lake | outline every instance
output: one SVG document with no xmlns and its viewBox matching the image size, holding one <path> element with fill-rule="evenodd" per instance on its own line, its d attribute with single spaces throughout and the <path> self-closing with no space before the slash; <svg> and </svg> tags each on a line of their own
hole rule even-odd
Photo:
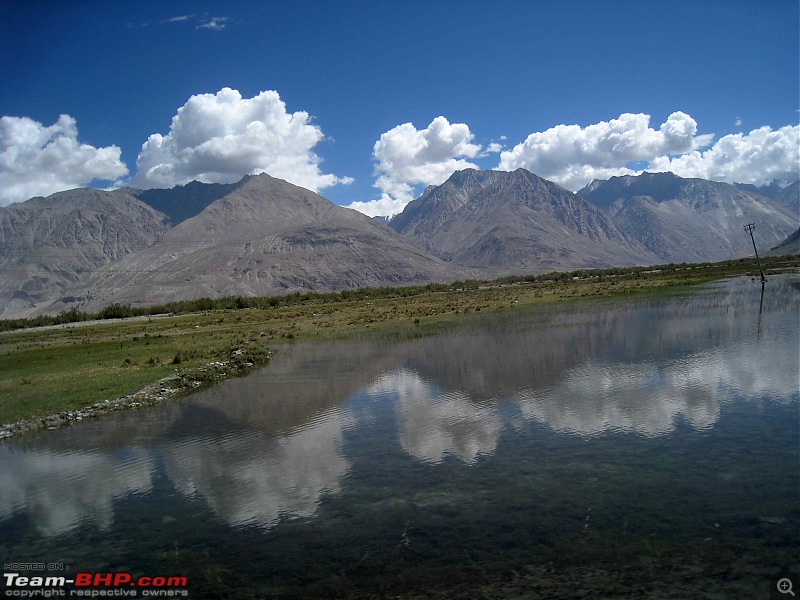
<svg viewBox="0 0 800 600">
<path fill-rule="evenodd" d="M 573 302 L 468 316 L 433 337 L 294 344 L 279 348 L 268 367 L 182 399 L 14 439 L 0 447 L 0 545 L 5 563 L 56 563 L 40 573 L 121 572 L 147 576 L 186 575 L 191 598 L 771 598 L 781 576 L 800 584 L 800 276 L 772 276 L 762 297 L 761 283 L 743 277 L 665 296 Z"/>
</svg>

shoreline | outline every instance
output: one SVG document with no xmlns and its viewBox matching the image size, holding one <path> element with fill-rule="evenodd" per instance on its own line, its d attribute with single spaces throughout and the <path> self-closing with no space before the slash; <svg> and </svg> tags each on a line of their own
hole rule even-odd
<svg viewBox="0 0 800 600">
<path fill-rule="evenodd" d="M 122 410 L 131 410 L 153 405 L 166 400 L 187 395 L 225 380 L 247 375 L 253 367 L 267 365 L 272 352 L 267 351 L 266 359 L 257 357 L 244 346 L 233 351 L 229 359 L 224 361 L 213 361 L 203 366 L 186 369 L 176 369 L 176 373 L 123 396 L 98 402 L 89 406 L 7 424 L 0 425 L 0 442 L 29 433 L 45 429 L 54 429 Z"/>
<path fill-rule="evenodd" d="M 541 283 L 512 283 L 403 297 L 310 304 L 269 310 L 245 309 L 167 316 L 151 320 L 138 317 L 77 327 L 60 325 L 10 332 L 0 338 L 8 365 L 0 393 L 13 388 L 27 395 L 16 411 L 29 414 L 0 424 L 0 443 L 40 429 L 52 429 L 112 412 L 138 408 L 185 395 L 223 380 L 247 374 L 254 367 L 268 364 L 271 353 L 266 344 L 276 345 L 297 340 L 336 340 L 361 336 L 412 337 L 432 335 L 469 313 L 505 311 L 516 307 L 546 305 L 561 301 L 636 297 L 667 293 L 730 277 L 754 275 L 749 265 L 711 265 L 703 270 L 680 268 L 674 270 Z M 795 274 L 800 266 L 800 257 L 787 257 L 778 272 Z M 95 353 L 81 363 L 80 352 Z M 115 387 L 123 392 L 107 393 Z"/>
</svg>

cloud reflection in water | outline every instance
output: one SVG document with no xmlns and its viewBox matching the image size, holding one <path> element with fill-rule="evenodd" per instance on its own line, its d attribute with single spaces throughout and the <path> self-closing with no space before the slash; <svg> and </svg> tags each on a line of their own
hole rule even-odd
<svg viewBox="0 0 800 600">
<path fill-rule="evenodd" d="M 791 374 L 796 371 L 797 349 L 791 346 L 791 338 L 787 337 L 765 347 L 735 343 L 659 364 L 651 362 L 632 364 L 592 360 L 568 371 L 560 383 L 544 390 L 523 390 L 513 398 L 525 418 L 539 422 L 558 432 L 587 436 L 599 435 L 610 431 L 631 432 L 650 437 L 664 435 L 674 430 L 676 419 L 681 415 L 696 431 L 712 427 L 719 418 L 721 406 L 735 398 L 750 400 L 767 398 L 780 402 L 789 402 L 797 392 L 796 379 Z"/>
<path fill-rule="evenodd" d="M 717 286 L 723 290 L 657 302 L 579 305 L 533 313 L 528 319 L 502 315 L 449 335 L 392 343 L 311 344 L 278 353 L 268 368 L 186 399 L 40 434 L 0 449 L 0 521 L 24 516 L 44 537 L 71 532 L 88 523 L 105 530 L 113 524 L 115 502 L 129 495 L 152 492 L 155 467 L 160 464 L 177 491 L 187 498 L 200 498 L 228 525 L 272 528 L 283 517 L 312 517 L 326 495 L 340 492 L 357 459 L 344 434 L 375 427 L 397 432 L 368 443 L 397 444 L 412 459 L 436 466 L 450 457 L 473 466 L 496 452 L 505 426 L 519 431 L 536 422 L 558 433 L 588 437 L 614 432 L 635 434 L 648 438 L 669 435 L 681 418 L 696 431 L 712 428 L 731 401 L 796 403 L 800 355 L 796 288 L 774 281 L 762 315 L 758 297 L 740 281 Z"/>
<path fill-rule="evenodd" d="M 137 450 L 123 457 L 95 452 L 59 452 L 37 450 L 30 452 L 18 452 L 3 454 L 3 467 L 0 471 L 0 520 L 9 518 L 18 510 L 25 510 L 40 534 L 48 536 L 69 532 L 88 522 L 104 530 L 113 524 L 113 502 L 129 494 L 149 492 L 152 487 L 153 460 L 143 451 Z"/>
<path fill-rule="evenodd" d="M 448 455 L 453 455 L 468 465 L 475 463 L 481 455 L 491 454 L 495 450 L 502 425 L 496 405 L 492 403 L 473 403 L 465 394 L 455 391 L 444 393 L 434 385 L 424 380 L 413 371 L 402 369 L 385 374 L 366 390 L 371 395 L 391 393 L 395 395 L 394 405 L 399 425 L 399 439 L 403 449 L 409 454 L 422 461 L 433 464 L 439 463 Z"/>
<path fill-rule="evenodd" d="M 286 435 L 273 437 L 252 433 L 246 436 L 230 436 L 216 440 L 189 438 L 161 450 L 167 472 L 177 490 L 188 496 L 201 495 L 213 511 L 230 525 L 255 525 L 267 528 L 273 526 L 283 516 L 309 517 L 314 514 L 323 494 L 338 492 L 341 480 L 349 470 L 350 464 L 343 454 L 343 432 L 346 420 L 338 410 L 331 410 L 308 424 Z"/>
</svg>

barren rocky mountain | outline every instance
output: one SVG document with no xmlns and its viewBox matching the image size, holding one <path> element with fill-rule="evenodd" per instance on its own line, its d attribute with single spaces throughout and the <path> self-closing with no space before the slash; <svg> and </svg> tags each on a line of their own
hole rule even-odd
<svg viewBox="0 0 800 600">
<path fill-rule="evenodd" d="M 792 197 L 772 198 L 728 184 L 697 179 L 684 179 L 670 173 L 644 173 L 638 176 L 614 177 L 606 181 L 596 180 L 577 193 L 607 213 L 615 226 L 626 235 L 638 241 L 658 256 L 659 262 L 693 262 L 716 261 L 752 254 L 752 242 L 742 226 L 751 222 L 756 225 L 755 235 L 757 244 L 766 250 L 784 240 L 798 225 L 797 210 L 791 207 Z"/>
<path fill-rule="evenodd" d="M 407 205 L 404 211 L 389 222 L 390 226 L 422 249 L 452 263 L 488 269 L 494 273 L 515 272 L 542 272 L 559 269 L 652 263 L 657 258 L 640 244 L 625 237 L 599 209 L 572 193 L 523 169 L 512 172 L 467 170 L 455 172 L 442 186 L 429 187 L 422 196 Z"/>
<path fill-rule="evenodd" d="M 70 291 L 67 303 L 59 302 L 50 307 L 48 312 L 56 312 L 70 306 L 77 306 L 83 310 L 98 310 L 114 301 L 134 305 L 155 304 L 173 300 L 231 295 L 269 295 L 308 290 L 324 291 L 451 280 L 470 274 L 464 270 L 455 270 L 441 261 L 418 250 L 385 226 L 356 211 L 340 207 L 312 192 L 266 175 L 247 177 L 233 186 L 229 193 L 214 201 L 198 214 L 178 224 L 151 246 L 101 269 L 89 280 Z"/>
<path fill-rule="evenodd" d="M 774 199 L 732 186 L 666 174 L 648 174 L 593 183 L 580 193 L 592 202 L 521 169 L 514 172 L 464 170 L 453 174 L 442 186 L 431 186 L 387 226 L 381 221 L 335 205 L 315 193 L 267 175 L 249 176 L 232 185 L 193 183 L 168 190 L 125 189 L 109 192 L 79 188 L 0 209 L 0 314 L 5 318 L 57 312 L 70 307 L 96 311 L 113 302 L 140 305 L 206 296 L 279 294 L 295 291 L 329 291 L 370 286 L 399 285 L 576 268 L 723 259 L 752 253 L 750 240 L 741 227 L 748 222 L 756 222 L 756 240 L 765 251 L 786 239 L 798 226 L 798 184 L 772 192 Z"/>
<path fill-rule="evenodd" d="M 800 218 L 800 180 L 799 180 L 782 189 L 775 197 L 778 201 L 788 207 L 792 211 L 794 215 Z"/>
<path fill-rule="evenodd" d="M 800 253 L 800 228 L 798 228 L 784 240 L 779 244 L 771 249 L 767 254 L 772 255 L 783 255 Z"/>
<path fill-rule="evenodd" d="M 64 295 L 66 289 L 84 280 L 103 266 L 151 245 L 168 230 L 168 217 L 123 191 L 108 192 L 96 190 L 76 189 L 55 194 L 47 198 L 38 197 L 24 202 L 0 208 L 0 315 L 23 314 L 37 306 Z"/>
<path fill-rule="evenodd" d="M 772 198 L 776 198 L 780 196 L 785 192 L 786 188 L 781 185 L 778 181 L 771 181 L 769 184 L 760 186 L 752 184 L 746 184 L 738 183 L 732 184 L 737 188 Z"/>
<path fill-rule="evenodd" d="M 799 227 L 784 240 L 779 244 L 771 249 L 770 254 L 791 254 L 800 253 L 800 181 L 796 181 L 775 196 L 783 204 L 797 217 Z"/>
<path fill-rule="evenodd" d="M 177 186 L 170 189 L 155 189 L 141 190 L 133 188 L 126 188 L 122 191 L 127 192 L 149 205 L 167 215 L 174 226 L 187 219 L 197 215 L 213 202 L 229 194 L 246 182 L 245 178 L 238 182 L 230 184 L 210 184 L 194 181 L 182 186 Z"/>
</svg>

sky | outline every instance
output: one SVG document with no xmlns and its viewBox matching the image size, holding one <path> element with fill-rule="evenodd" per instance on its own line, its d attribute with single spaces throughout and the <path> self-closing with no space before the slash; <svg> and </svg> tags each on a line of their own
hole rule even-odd
<svg viewBox="0 0 800 600">
<path fill-rule="evenodd" d="M 232 182 L 261 171 L 313 190 L 334 202 L 373 215 L 397 213 L 428 186 L 441 184 L 456 170 L 467 168 L 512 170 L 523 167 L 574 192 L 593 180 L 650 170 L 722 181 L 761 184 L 798 178 L 800 59 L 800 5 L 797 0 L 605 0 L 452 1 L 448 0 L 157 1 L 0 0 L 0 206 L 77 187 L 172 187 L 193 181 Z"/>
</svg>

